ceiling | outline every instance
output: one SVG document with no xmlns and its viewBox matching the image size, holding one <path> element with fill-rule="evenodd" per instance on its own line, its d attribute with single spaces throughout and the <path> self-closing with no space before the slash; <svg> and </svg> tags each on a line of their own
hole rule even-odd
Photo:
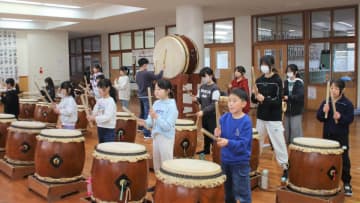
<svg viewBox="0 0 360 203">
<path fill-rule="evenodd" d="M 37 10 L 30 10 L 30 12 L 25 12 L 27 8 L 33 6 L 24 4 L 16 4 L 0 1 L 0 18 L 9 18 L 32 19 L 36 22 L 49 22 L 48 26 L 43 27 L 43 29 L 65 30 L 70 32 L 72 37 L 77 36 L 116 32 L 118 31 L 152 27 L 162 25 L 168 25 L 175 24 L 176 20 L 176 7 L 183 5 L 197 5 L 203 7 L 204 15 L 204 20 L 269 13 L 328 7 L 359 4 L 360 0 L 270 0 L 189 0 L 31 0 L 35 2 L 39 2 L 57 4 L 63 4 L 82 7 L 74 9 L 65 9 L 54 12 L 46 12 L 47 6 L 38 6 Z M 53 15 L 55 13 L 60 13 L 64 15 L 59 16 Z M 6 5 L 12 9 L 4 9 Z M 40 26 L 31 29 L 41 29 Z M 74 12 L 80 12 L 75 15 Z M 22 0 L 25 2 L 30 0 Z M 2 23 L 0 22 L 0 28 Z"/>
</svg>

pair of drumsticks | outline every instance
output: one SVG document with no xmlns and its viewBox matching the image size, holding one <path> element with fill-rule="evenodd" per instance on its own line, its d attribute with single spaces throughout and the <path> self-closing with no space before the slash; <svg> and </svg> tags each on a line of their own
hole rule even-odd
<svg viewBox="0 0 360 203">
<path fill-rule="evenodd" d="M 326 94 L 326 103 L 324 104 L 328 104 L 329 102 L 329 93 L 331 98 L 331 103 L 333 110 L 333 111 L 335 115 L 336 109 L 335 100 L 332 93 L 331 95 L 330 92 L 330 82 L 328 79 L 327 83 Z M 329 118 L 328 117 L 328 112 L 326 112 L 325 115 L 325 119 Z M 339 121 L 335 119 L 335 123 L 337 124 L 338 122 Z"/>
</svg>

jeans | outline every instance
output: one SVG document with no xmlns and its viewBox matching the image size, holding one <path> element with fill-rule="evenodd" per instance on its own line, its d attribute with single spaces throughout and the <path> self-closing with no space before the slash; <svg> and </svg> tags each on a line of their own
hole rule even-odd
<svg viewBox="0 0 360 203">
<path fill-rule="evenodd" d="M 62 125 L 62 128 L 65 129 L 75 129 L 75 125 Z"/>
<path fill-rule="evenodd" d="M 122 108 L 123 107 L 124 107 L 128 108 L 129 104 L 129 100 L 120 100 Z"/>
<path fill-rule="evenodd" d="M 140 114 L 140 118 L 146 120 L 148 116 L 149 112 L 149 102 L 147 97 L 145 98 L 139 98 L 140 100 L 140 105 L 141 109 Z M 151 132 L 145 128 L 143 128 L 143 132 L 145 137 L 149 137 L 151 136 Z"/>
<path fill-rule="evenodd" d="M 249 173 L 250 171 L 250 163 L 232 165 L 224 163 L 221 164 L 221 165 L 223 172 L 226 176 L 227 177 L 225 183 L 225 203 L 236 203 L 237 200 L 240 200 L 241 203 L 251 203 L 251 190 Z"/>
<path fill-rule="evenodd" d="M 106 128 L 98 127 L 97 128 L 99 143 L 110 142 L 114 142 L 115 140 L 115 129 Z"/>
</svg>

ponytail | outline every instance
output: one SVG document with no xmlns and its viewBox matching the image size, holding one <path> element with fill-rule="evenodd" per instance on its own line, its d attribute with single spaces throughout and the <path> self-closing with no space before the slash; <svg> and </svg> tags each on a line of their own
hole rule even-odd
<svg viewBox="0 0 360 203">
<path fill-rule="evenodd" d="M 98 82 L 97 87 L 100 88 L 108 88 L 109 86 L 109 94 L 114 100 L 116 104 L 117 101 L 116 92 L 117 92 L 115 88 L 112 85 L 110 80 L 106 78 L 104 79 L 102 79 Z"/>
</svg>

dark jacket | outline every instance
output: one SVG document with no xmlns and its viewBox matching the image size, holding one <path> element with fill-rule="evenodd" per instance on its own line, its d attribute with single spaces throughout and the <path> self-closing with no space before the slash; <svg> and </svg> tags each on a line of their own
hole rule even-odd
<svg viewBox="0 0 360 203">
<path fill-rule="evenodd" d="M 54 87 L 46 86 L 46 88 L 45 88 L 49 96 L 51 97 L 52 101 L 54 101 L 55 97 L 55 89 Z M 44 91 L 45 90 L 41 90 L 41 94 L 45 97 L 48 102 L 50 102 L 50 100 L 46 95 Z"/>
<path fill-rule="evenodd" d="M 19 113 L 19 102 L 18 91 L 15 89 L 11 89 L 13 90 L 8 90 L 6 93 L 1 96 L 1 100 L 4 105 L 4 113 L 11 114 L 15 115 L 16 119 Z"/>
<path fill-rule="evenodd" d="M 286 115 L 291 116 L 299 115 L 303 113 L 304 107 L 304 85 L 302 80 L 298 78 L 296 78 L 292 91 L 291 95 L 289 95 L 289 90 L 288 85 L 289 87 L 289 81 L 287 80 L 285 80 L 284 85 L 284 96 L 288 96 L 288 100 L 286 101 L 287 105 Z"/>
<path fill-rule="evenodd" d="M 349 100 L 344 96 L 343 96 L 336 102 L 335 107 L 336 105 L 336 111 L 340 113 L 341 115 L 340 119 L 339 119 L 337 124 L 336 124 L 334 119 L 333 118 L 333 109 L 331 103 L 331 99 L 329 99 L 329 104 L 330 108 L 327 119 L 325 119 L 325 113 L 323 112 L 323 108 L 325 104 L 325 101 L 323 101 L 319 108 L 317 112 L 317 119 L 322 122 L 324 123 L 323 130 L 323 137 L 329 139 L 337 140 L 341 142 L 341 144 L 345 144 L 340 141 L 343 140 L 347 140 L 347 138 L 349 134 L 349 125 L 353 122 L 354 118 L 354 107 L 350 100 Z"/>
<path fill-rule="evenodd" d="M 220 92 L 218 87 L 216 83 L 214 83 L 210 85 L 205 84 L 201 85 L 197 96 L 197 100 L 201 105 L 201 110 L 202 110 L 204 115 L 202 116 L 206 117 L 210 116 L 211 117 L 215 117 L 215 104 L 218 100 L 218 98 L 214 99 L 213 97 L 213 93 L 217 91 L 220 96 Z"/>
<path fill-rule="evenodd" d="M 283 87 L 283 83 L 279 75 L 275 73 L 272 77 L 266 78 L 264 74 L 256 80 L 256 85 L 260 94 L 262 94 L 265 98 L 263 102 L 259 103 L 253 93 L 251 99 L 253 103 L 258 103 L 257 118 L 266 121 L 282 121 L 282 99 Z"/>
</svg>

